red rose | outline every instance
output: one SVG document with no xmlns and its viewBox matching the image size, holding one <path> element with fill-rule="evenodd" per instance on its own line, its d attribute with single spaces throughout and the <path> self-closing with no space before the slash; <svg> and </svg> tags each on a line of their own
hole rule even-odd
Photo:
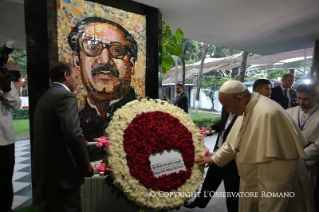
<svg viewBox="0 0 319 212">
<path fill-rule="evenodd" d="M 170 191 L 179 188 L 191 175 L 191 169 L 194 164 L 195 155 L 192 135 L 184 125 L 180 123 L 178 119 L 167 113 L 156 111 L 154 112 L 147 112 L 136 116 L 124 132 L 124 139 L 123 143 L 126 154 L 127 163 L 130 168 L 130 174 L 135 177 L 147 188 L 152 188 L 153 190 Z M 187 170 L 177 173 L 173 173 L 156 178 L 151 170 L 149 158 L 151 153 L 161 152 L 172 149 L 176 149 L 180 150 Z"/>
</svg>

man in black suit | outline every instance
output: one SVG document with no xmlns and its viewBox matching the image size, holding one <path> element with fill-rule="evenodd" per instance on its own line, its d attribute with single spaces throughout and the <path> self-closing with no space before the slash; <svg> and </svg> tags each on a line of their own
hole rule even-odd
<svg viewBox="0 0 319 212">
<path fill-rule="evenodd" d="M 193 208 L 197 207 L 201 208 L 205 208 L 221 183 L 224 180 L 225 192 L 238 192 L 239 188 L 240 180 L 235 160 L 234 160 L 221 168 L 216 165 L 213 165 L 208 168 L 207 174 L 203 183 L 200 195 L 191 203 L 183 205 L 188 208 Z M 220 148 L 225 141 L 237 117 L 236 115 L 228 113 L 223 106 L 221 120 L 217 123 L 208 128 L 209 131 L 214 130 L 219 133 L 217 139 L 214 149 L 214 153 L 218 148 Z M 227 209 L 232 212 L 238 211 L 238 197 L 227 197 L 226 200 Z"/>
<path fill-rule="evenodd" d="M 275 101 L 279 104 L 285 109 L 290 108 L 297 106 L 298 106 L 297 101 L 297 96 L 295 91 L 291 89 L 292 84 L 293 86 L 294 80 L 295 80 L 293 75 L 291 74 L 286 74 L 282 77 L 282 81 L 281 85 L 276 87 L 272 88 L 272 92 L 270 98 Z"/>
<path fill-rule="evenodd" d="M 187 113 L 188 113 L 188 99 L 186 95 L 183 91 L 183 85 L 179 83 L 177 85 L 176 83 L 176 88 L 175 88 L 178 95 L 176 97 L 174 103 L 175 106 L 179 107 Z"/>
<path fill-rule="evenodd" d="M 43 200 L 40 207 L 40 211 L 50 212 L 82 211 L 80 192 L 80 187 L 84 182 L 84 177 L 89 177 L 93 176 L 94 172 L 92 165 L 90 165 L 86 147 L 86 142 L 81 130 L 79 120 L 77 103 L 77 99 L 74 92 L 78 84 L 78 72 L 71 64 L 63 62 L 58 62 L 50 71 L 50 78 L 52 82 L 52 86 L 43 95 L 36 106 L 34 121 L 34 135 L 32 159 L 32 179 L 35 186 L 43 189 Z"/>
</svg>

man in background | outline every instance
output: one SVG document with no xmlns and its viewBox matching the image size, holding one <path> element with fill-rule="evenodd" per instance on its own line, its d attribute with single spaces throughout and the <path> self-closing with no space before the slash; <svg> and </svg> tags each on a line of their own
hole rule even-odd
<svg viewBox="0 0 319 212">
<path fill-rule="evenodd" d="M 182 84 L 181 83 L 177 83 L 179 84 L 176 84 L 176 89 L 175 87 L 177 94 L 177 95 L 175 99 L 174 104 L 175 106 L 179 107 L 187 113 L 188 113 L 188 99 L 185 93 L 183 92 L 184 88 Z"/>
<path fill-rule="evenodd" d="M 305 162 L 306 160 L 306 165 L 312 186 L 315 191 L 315 197 L 316 211 L 319 211 L 319 201 L 318 203 L 319 195 L 318 163 L 319 159 L 319 112 L 318 105 L 316 102 L 318 98 L 315 85 L 311 85 L 301 84 L 297 89 L 297 101 L 299 106 L 292 108 L 287 109 L 288 113 L 298 126 L 302 133 L 305 137 L 308 143 L 304 148 L 306 155 Z"/>
<path fill-rule="evenodd" d="M 13 189 L 12 180 L 14 168 L 15 160 L 15 143 L 16 139 L 14 135 L 14 131 L 10 109 L 17 110 L 21 107 L 21 100 L 19 97 L 18 92 L 13 83 L 6 77 L 0 72 L 0 212 L 4 212 L 13 211 L 11 210 L 13 199 Z"/>
<path fill-rule="evenodd" d="M 253 85 L 253 91 L 258 93 L 264 96 L 269 97 L 270 97 L 272 92 L 271 88 L 271 84 L 272 85 L 270 81 L 266 79 L 259 79 L 255 81 Z"/>
<path fill-rule="evenodd" d="M 78 72 L 70 63 L 60 62 L 51 68 L 49 73 L 52 85 L 40 99 L 36 107 L 34 121 L 34 137 L 32 157 L 32 182 L 39 188 L 43 188 L 43 200 L 40 207 L 40 211 L 47 212 L 55 212 L 82 211 L 80 192 L 80 187 L 84 182 L 84 177 L 89 177 L 93 176 L 94 172 L 93 168 L 90 164 L 86 147 L 86 143 L 80 127 L 78 112 L 77 101 L 74 91 L 78 84 Z"/>
<path fill-rule="evenodd" d="M 297 101 L 296 92 L 293 90 L 291 88 L 295 80 L 294 75 L 290 74 L 286 74 L 282 77 L 282 81 L 281 85 L 273 88 L 272 89 L 271 97 L 270 98 L 275 101 L 279 104 L 285 109 L 290 108 L 297 106 L 298 106 Z"/>
</svg>

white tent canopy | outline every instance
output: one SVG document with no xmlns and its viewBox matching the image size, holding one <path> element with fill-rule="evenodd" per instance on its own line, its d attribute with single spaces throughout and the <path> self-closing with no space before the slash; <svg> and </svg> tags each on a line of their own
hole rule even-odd
<svg viewBox="0 0 319 212">
<path fill-rule="evenodd" d="M 299 69 L 309 65 L 312 61 L 313 48 L 308 48 L 310 49 L 305 49 L 263 56 L 255 54 L 247 57 L 247 65 L 252 65 L 246 70 L 249 71 L 259 69 L 272 68 L 295 69 Z M 241 65 L 242 57 L 242 53 L 231 56 L 222 58 L 206 58 L 204 62 L 204 68 L 203 73 L 206 73 L 212 70 L 231 70 Z M 196 76 L 199 72 L 200 65 L 200 61 L 193 64 L 186 65 L 186 70 L 185 79 L 188 80 Z M 164 74 L 163 75 L 163 83 L 175 83 L 175 66 L 171 70 Z M 182 67 L 178 67 L 178 82 L 182 81 Z M 306 60 L 304 59 L 306 55 Z"/>
</svg>

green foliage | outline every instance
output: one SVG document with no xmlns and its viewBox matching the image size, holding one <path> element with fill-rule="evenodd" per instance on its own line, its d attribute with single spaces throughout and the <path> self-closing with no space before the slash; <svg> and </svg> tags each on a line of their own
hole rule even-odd
<svg viewBox="0 0 319 212">
<path fill-rule="evenodd" d="M 218 58 L 230 56 L 240 53 L 240 51 L 234 49 L 230 49 L 223 47 L 216 46 L 214 45 L 210 45 L 209 49 L 208 50 L 207 54 L 211 56 L 210 57 Z"/>
<path fill-rule="evenodd" d="M 162 72 L 164 73 L 168 71 L 169 69 L 170 71 L 170 66 L 175 63 L 174 62 L 174 61 L 171 55 L 167 54 L 162 54 Z"/>
<path fill-rule="evenodd" d="M 225 82 L 231 79 L 228 77 L 221 77 L 220 75 L 216 75 L 214 76 L 203 77 L 202 84 L 203 91 L 208 98 L 209 96 L 214 108 L 214 104 L 213 103 L 215 99 L 215 92 L 219 90 L 220 86 Z M 212 109 L 214 109 L 213 107 Z"/>
<path fill-rule="evenodd" d="M 195 62 L 200 61 L 202 57 L 202 53 L 201 49 L 203 48 L 204 43 L 193 40 L 188 40 L 187 48 L 185 54 L 185 64 L 192 64 Z M 211 57 L 218 58 L 225 57 L 240 53 L 240 51 L 223 47 L 219 47 L 214 45 L 209 45 L 208 49 L 206 53 L 206 57 Z M 183 39 L 185 40 L 181 43 L 181 47 L 184 47 L 186 39 Z M 181 62 L 179 59 L 179 64 L 180 66 Z"/>
<path fill-rule="evenodd" d="M 26 71 L 27 69 L 27 59 L 26 50 L 14 50 L 10 55 L 14 60 L 14 64 L 18 66 L 19 66 L 20 70 L 22 71 Z"/>
<path fill-rule="evenodd" d="M 14 50 L 10 55 L 14 60 L 14 65 L 18 66 L 20 71 L 26 74 L 27 68 L 27 59 L 26 50 Z"/>
<path fill-rule="evenodd" d="M 182 42 L 184 38 L 184 34 L 182 30 L 179 28 L 177 28 L 176 31 L 176 39 L 178 43 L 181 43 Z"/>
<path fill-rule="evenodd" d="M 18 120 L 13 120 L 14 133 L 17 139 L 19 139 L 19 137 L 23 137 L 31 135 L 30 134 L 30 132 L 29 119 L 20 119 Z"/>
<path fill-rule="evenodd" d="M 290 69 L 270 69 L 268 70 L 254 70 L 247 72 L 246 71 L 245 81 L 251 81 L 259 79 L 269 79 L 281 80 L 283 75 L 290 73 L 289 70 Z M 296 69 L 295 70 L 295 76 L 296 78 L 301 77 L 303 77 L 303 72 Z"/>
<path fill-rule="evenodd" d="M 176 29 L 176 31 L 175 36 L 172 32 L 169 25 L 167 25 L 167 21 L 162 20 L 162 54 L 160 59 L 162 60 L 162 72 L 165 73 L 169 70 L 170 70 L 170 66 L 174 64 L 174 60 L 173 60 L 172 56 L 181 56 L 183 53 L 182 47 L 180 45 L 182 42 L 184 37 L 184 33 L 183 32 L 180 28 Z"/>
<path fill-rule="evenodd" d="M 20 119 L 28 119 L 29 117 L 29 109 L 21 109 L 17 110 L 10 110 L 11 114 L 12 114 L 12 118 L 13 120 Z"/>
<path fill-rule="evenodd" d="M 13 59 L 14 60 L 13 64 L 19 67 L 19 69 L 21 76 L 22 77 L 26 80 L 25 83 L 26 86 L 27 84 L 27 57 L 26 50 L 14 50 L 10 55 Z"/>
<path fill-rule="evenodd" d="M 202 81 L 202 88 L 204 89 L 203 91 L 207 97 L 209 97 L 212 103 L 215 99 L 215 97 L 214 95 L 215 91 L 218 91 L 220 84 L 219 86 L 219 82 L 218 78 L 212 77 L 204 77 Z"/>
<path fill-rule="evenodd" d="M 187 64 L 191 64 L 199 60 L 200 60 L 201 57 L 199 57 L 200 49 L 199 42 L 197 41 L 192 40 L 188 40 L 187 48 L 185 54 L 185 63 Z M 184 46 L 186 41 L 185 38 L 181 46 Z"/>
<path fill-rule="evenodd" d="M 281 80 L 282 76 L 289 73 L 289 70 L 287 69 L 274 69 L 272 70 L 267 70 L 267 75 L 266 77 L 270 79 L 272 79 Z"/>
<path fill-rule="evenodd" d="M 220 121 L 220 117 L 221 116 L 207 113 L 196 113 L 192 111 L 189 112 L 191 118 L 197 127 L 199 127 L 199 128 L 211 126 L 213 124 L 218 123 L 216 122 Z"/>
</svg>

